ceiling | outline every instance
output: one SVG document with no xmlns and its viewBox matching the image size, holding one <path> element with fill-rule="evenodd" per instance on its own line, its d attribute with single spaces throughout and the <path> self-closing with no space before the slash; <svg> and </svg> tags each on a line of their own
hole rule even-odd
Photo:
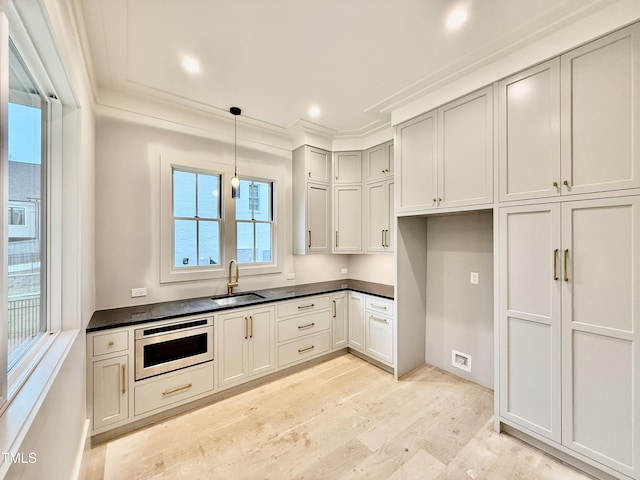
<svg viewBox="0 0 640 480">
<path fill-rule="evenodd" d="M 85 32 L 85 51 L 90 57 L 91 73 L 99 103 L 107 91 L 162 100 L 221 116 L 228 116 L 229 106 L 242 107 L 242 115 L 271 128 L 286 130 L 302 122 L 312 122 L 335 136 L 366 136 L 389 126 L 391 111 L 469 72 L 615 2 L 610 0 L 195 0 L 76 0 Z M 456 30 L 448 30 L 445 24 L 448 12 L 461 5 L 468 7 L 467 22 Z M 189 75 L 180 65 L 185 57 L 192 57 L 201 64 L 201 72 Z M 307 109 L 315 104 L 322 110 L 319 117 L 311 119 Z"/>
</svg>

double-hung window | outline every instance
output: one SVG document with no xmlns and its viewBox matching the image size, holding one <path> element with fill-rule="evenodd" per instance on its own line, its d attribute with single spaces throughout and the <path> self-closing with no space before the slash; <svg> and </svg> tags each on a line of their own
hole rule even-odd
<svg viewBox="0 0 640 480">
<path fill-rule="evenodd" d="M 248 264 L 269 263 L 273 261 L 273 182 L 240 178 L 239 196 L 236 200 L 236 205 L 237 259 L 240 264 Z"/>
<path fill-rule="evenodd" d="M 178 269 L 212 265 L 219 265 L 221 261 L 221 210 L 220 189 L 221 175 L 173 168 L 172 180 L 173 192 L 174 269 Z"/>
</svg>

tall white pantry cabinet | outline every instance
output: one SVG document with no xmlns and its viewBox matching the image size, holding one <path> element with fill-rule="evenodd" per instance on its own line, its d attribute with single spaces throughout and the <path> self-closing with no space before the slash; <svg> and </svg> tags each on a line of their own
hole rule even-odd
<svg viewBox="0 0 640 480">
<path fill-rule="evenodd" d="M 499 320 L 498 415 L 499 421 L 618 478 L 640 478 L 640 322 L 640 166 L 640 26 L 634 25 L 574 50 L 498 83 L 499 243 Z"/>
</svg>

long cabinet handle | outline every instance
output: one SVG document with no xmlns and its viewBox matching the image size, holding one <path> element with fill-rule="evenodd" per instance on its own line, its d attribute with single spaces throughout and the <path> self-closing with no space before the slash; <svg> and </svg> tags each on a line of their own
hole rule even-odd
<svg viewBox="0 0 640 480">
<path fill-rule="evenodd" d="M 316 347 L 313 345 L 300 349 L 298 349 L 298 353 L 303 353 L 307 351 L 313 350 Z"/>
<path fill-rule="evenodd" d="M 311 308 L 315 306 L 315 304 L 311 303 L 313 304 L 302 305 L 297 307 L 299 310 L 304 309 Z"/>
<path fill-rule="evenodd" d="M 370 317 L 371 319 L 376 321 L 385 323 L 389 323 L 387 319 L 379 317 L 372 315 L 370 315 Z"/>
<path fill-rule="evenodd" d="M 557 249 L 555 249 L 553 255 L 553 278 L 554 280 L 558 280 L 557 269 L 557 263 L 559 250 Z"/>
<path fill-rule="evenodd" d="M 315 325 L 315 323 L 313 322 L 308 324 L 297 326 L 298 330 L 302 330 L 308 328 L 314 327 Z"/>
<path fill-rule="evenodd" d="M 126 365 L 122 365 L 122 393 L 123 395 L 126 394 Z"/>
<path fill-rule="evenodd" d="M 252 316 L 249 316 L 249 327 L 250 325 L 249 332 L 249 338 L 252 338 L 253 336 L 253 320 Z"/>
<path fill-rule="evenodd" d="M 244 336 L 245 340 L 248 339 L 248 317 L 244 317 Z"/>
<path fill-rule="evenodd" d="M 372 302 L 371 307 L 379 309 L 387 310 L 387 307 L 383 305 L 373 304 Z"/>
<path fill-rule="evenodd" d="M 339 245 L 338 231 L 336 231 L 335 234 L 335 247 L 337 248 Z"/>
<path fill-rule="evenodd" d="M 564 281 L 567 282 L 569 281 L 567 268 L 568 264 L 568 259 L 569 249 L 565 249 L 564 252 L 564 266 L 563 264 L 564 272 Z"/>
<path fill-rule="evenodd" d="M 189 389 L 193 386 L 190 382 L 189 384 L 162 392 L 162 396 L 166 396 L 183 391 Z"/>
<path fill-rule="evenodd" d="M 385 229 L 381 230 L 381 246 L 384 247 L 385 245 Z"/>
<path fill-rule="evenodd" d="M 308 248 L 311 248 L 311 230 L 308 230 Z"/>
<path fill-rule="evenodd" d="M 334 299 L 332 302 L 333 308 L 333 312 L 332 314 L 333 318 L 336 318 L 337 314 L 337 309 L 336 302 Z"/>
</svg>

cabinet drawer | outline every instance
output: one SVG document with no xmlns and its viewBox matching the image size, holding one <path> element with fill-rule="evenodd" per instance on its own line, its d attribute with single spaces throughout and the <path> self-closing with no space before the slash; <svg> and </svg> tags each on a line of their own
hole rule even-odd
<svg viewBox="0 0 640 480">
<path fill-rule="evenodd" d="M 186 372 L 182 372 L 168 377 L 163 377 L 149 383 L 135 387 L 134 411 L 136 416 L 137 415 L 184 401 L 213 389 L 214 373 L 214 367 L 212 363 L 211 365 Z"/>
<path fill-rule="evenodd" d="M 128 331 L 120 331 L 120 332 L 100 334 L 93 337 L 93 356 L 97 356 L 115 352 L 123 351 L 128 349 Z"/>
<path fill-rule="evenodd" d="M 278 304 L 278 317 L 282 317 L 303 314 L 323 310 L 329 308 L 330 300 L 328 295 L 316 296 L 303 298 L 299 300 Z"/>
<path fill-rule="evenodd" d="M 313 336 L 300 339 L 284 345 L 279 346 L 278 350 L 279 354 L 279 366 L 285 366 L 304 359 L 316 356 L 329 351 L 330 347 L 330 333 L 327 331 Z"/>
<path fill-rule="evenodd" d="M 365 309 L 376 312 L 386 315 L 393 315 L 393 301 L 391 300 L 378 297 L 370 296 L 365 296 Z"/>
<path fill-rule="evenodd" d="M 304 315 L 284 320 L 278 321 L 278 341 L 280 342 L 293 339 L 322 331 L 328 329 L 330 325 L 330 321 L 329 312 L 325 311 L 321 311 L 308 315 Z"/>
</svg>

